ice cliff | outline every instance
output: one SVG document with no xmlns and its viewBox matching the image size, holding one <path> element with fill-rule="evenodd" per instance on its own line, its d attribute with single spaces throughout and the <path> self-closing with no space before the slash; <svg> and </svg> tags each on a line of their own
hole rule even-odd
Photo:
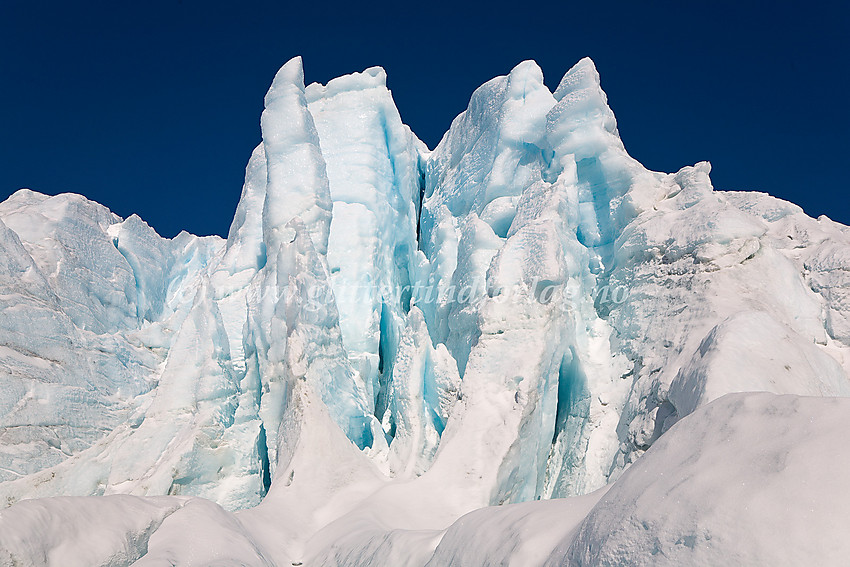
<svg viewBox="0 0 850 567">
<path fill-rule="evenodd" d="M 839 482 L 850 464 L 840 434 L 848 428 L 850 382 L 850 229 L 762 193 L 714 191 L 705 161 L 671 174 L 651 172 L 627 154 L 592 60 L 581 60 L 550 93 L 539 67 L 529 60 L 481 86 L 432 152 L 403 124 L 380 67 L 305 87 L 300 57 L 280 68 L 265 98 L 261 144 L 252 152 L 229 237 L 160 236 L 135 215 L 125 220 L 81 196 L 18 191 L 0 206 L 0 506 L 0 563 L 32 565 L 361 565 L 792 563 L 803 556 L 825 565 L 846 557 L 847 491 Z M 812 545 L 814 533 L 837 535 L 831 546 Z"/>
</svg>

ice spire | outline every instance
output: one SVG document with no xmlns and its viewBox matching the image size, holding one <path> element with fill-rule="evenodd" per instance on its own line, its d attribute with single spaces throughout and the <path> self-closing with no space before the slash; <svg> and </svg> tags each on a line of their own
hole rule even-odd
<svg viewBox="0 0 850 567">
<path fill-rule="evenodd" d="M 265 109 L 260 119 L 267 164 L 268 183 L 263 212 L 263 236 L 267 248 L 277 248 L 284 238 L 289 242 L 291 238 L 282 235 L 288 222 L 295 217 L 300 217 L 307 227 L 316 249 L 322 255 L 326 254 L 331 214 L 331 201 L 325 162 L 320 150 L 318 134 L 305 97 L 302 61 L 300 56 L 290 60 L 278 71 L 265 98 Z"/>
<path fill-rule="evenodd" d="M 255 270 L 260 268 L 264 262 L 263 224 L 262 215 L 266 194 L 268 177 L 265 148 L 261 142 L 253 151 L 246 168 L 245 181 L 235 215 L 228 234 L 224 264 L 234 272 L 251 268 Z"/>
<path fill-rule="evenodd" d="M 599 74 L 591 58 L 584 58 L 571 68 L 564 76 L 553 94 L 558 102 L 548 115 L 547 133 L 557 155 L 562 156 L 574 153 L 576 161 L 603 153 L 610 145 L 624 151 L 617 129 L 615 116 L 607 103 L 607 96 L 601 87 Z"/>
</svg>

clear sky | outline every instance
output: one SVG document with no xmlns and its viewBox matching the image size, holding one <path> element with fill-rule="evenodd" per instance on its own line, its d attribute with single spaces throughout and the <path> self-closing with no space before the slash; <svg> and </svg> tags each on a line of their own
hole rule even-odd
<svg viewBox="0 0 850 567">
<path fill-rule="evenodd" d="M 135 212 L 166 237 L 185 229 L 196 234 L 226 234 L 239 196 L 247 159 L 260 138 L 259 120 L 263 96 L 279 66 L 295 55 L 303 55 L 307 82 L 320 82 L 374 65 L 382 65 L 403 119 L 432 149 L 478 85 L 529 58 L 539 62 L 552 89 L 570 66 L 588 54 L 595 60 L 628 151 L 650 169 L 670 172 L 702 160 L 712 161 L 715 188 L 761 190 L 798 203 L 812 216 L 823 214 L 850 225 L 850 105 L 850 10 L 848 3 L 718 2 L 525 2 L 470 4 L 459 2 L 269 2 L 59 2 L 1 0 L 0 5 L 0 200 L 23 186 L 47 193 L 76 192 L 102 203 L 125 218 Z"/>
</svg>

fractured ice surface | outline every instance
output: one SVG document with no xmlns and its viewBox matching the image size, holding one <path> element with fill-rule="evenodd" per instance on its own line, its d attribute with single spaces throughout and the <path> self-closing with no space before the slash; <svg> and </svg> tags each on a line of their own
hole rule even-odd
<svg viewBox="0 0 850 567">
<path fill-rule="evenodd" d="M 841 452 L 828 429 L 841 426 L 845 401 L 823 399 L 850 395 L 850 231 L 825 217 L 814 220 L 793 205 L 760 193 L 714 191 L 705 161 L 672 174 L 650 172 L 627 154 L 592 61 L 581 60 L 550 93 L 539 67 L 529 60 L 478 88 L 435 150 L 429 151 L 402 122 L 380 67 L 306 87 L 300 57 L 280 68 L 265 99 L 261 142 L 249 159 L 242 193 L 227 239 L 182 234 L 165 240 L 136 216 L 123 220 L 77 194 L 50 197 L 22 189 L 0 205 L 0 505 L 14 505 L 0 514 L 0 561 L 28 564 L 210 564 L 478 564 L 652 563 L 658 545 L 667 557 L 686 562 L 749 561 L 773 557 L 771 529 L 758 531 L 746 542 L 702 510 L 710 504 L 736 511 L 745 502 L 754 523 L 765 514 L 784 518 L 796 531 L 777 550 L 808 537 L 805 497 L 787 499 L 782 515 L 769 502 L 808 478 L 799 464 L 818 446 Z M 703 454 L 740 463 L 718 467 L 717 479 L 764 485 L 713 499 L 718 481 L 688 459 Z M 817 520 L 849 528 L 828 504 L 832 483 L 819 484 Z M 660 521 L 654 507 L 671 494 L 683 501 Z M 828 563 L 840 555 L 836 547 L 810 551 Z M 788 432 L 782 437 L 753 441 L 760 430 Z M 688 478 L 687 487 L 658 479 Z"/>
</svg>

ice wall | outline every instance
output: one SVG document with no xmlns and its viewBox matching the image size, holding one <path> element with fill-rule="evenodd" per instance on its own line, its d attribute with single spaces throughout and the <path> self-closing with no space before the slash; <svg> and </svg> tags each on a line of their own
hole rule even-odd
<svg viewBox="0 0 850 567">
<path fill-rule="evenodd" d="M 403 124 L 380 67 L 305 87 L 301 59 L 283 65 L 268 91 L 261 120 L 262 141 L 250 157 L 239 203 L 227 239 L 187 235 L 164 240 L 135 215 L 123 221 L 101 206 L 74 195 L 47 196 L 22 189 L 0 206 L 0 502 L 55 495 L 171 495 L 175 500 L 125 502 L 150 518 L 126 530 L 156 530 L 148 560 L 171 556 L 187 521 L 209 513 L 217 531 L 239 542 L 231 551 L 252 565 L 316 558 L 328 564 L 398 558 L 411 545 L 423 561 L 432 555 L 448 526 L 475 508 L 587 494 L 612 484 L 677 422 L 727 393 L 756 391 L 825 397 L 850 395 L 849 229 L 764 194 L 714 191 L 707 162 L 670 174 L 650 172 L 626 153 L 593 62 L 582 59 L 550 93 L 539 67 L 529 60 L 478 88 L 433 153 Z M 450 541 L 466 532 L 459 524 L 436 557 L 455 552 Z"/>
</svg>

